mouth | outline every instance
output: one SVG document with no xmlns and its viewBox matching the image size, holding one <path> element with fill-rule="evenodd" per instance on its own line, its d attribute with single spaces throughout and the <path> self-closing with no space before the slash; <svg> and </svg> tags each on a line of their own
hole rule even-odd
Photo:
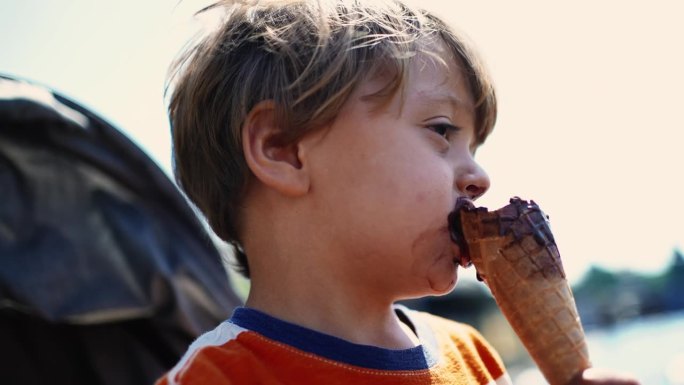
<svg viewBox="0 0 684 385">
<path fill-rule="evenodd" d="M 453 256 L 452 260 L 454 264 L 465 268 L 472 266 L 472 262 L 468 252 L 467 244 L 466 244 L 465 240 L 460 233 L 455 233 L 450 227 L 449 231 L 451 239 L 451 252 Z"/>
<path fill-rule="evenodd" d="M 476 208 L 470 199 L 463 197 L 457 199 L 454 210 L 448 215 L 448 224 L 450 236 L 453 243 L 454 257 L 454 263 L 465 268 L 472 266 L 472 262 L 469 255 L 467 243 L 463 234 L 460 214 L 461 210 L 468 210 Z"/>
<path fill-rule="evenodd" d="M 460 246 L 454 243 L 452 247 L 454 257 L 453 258 L 453 263 L 464 268 L 468 268 L 468 267 L 472 266 L 472 262 L 468 254 L 462 250 Z"/>
</svg>

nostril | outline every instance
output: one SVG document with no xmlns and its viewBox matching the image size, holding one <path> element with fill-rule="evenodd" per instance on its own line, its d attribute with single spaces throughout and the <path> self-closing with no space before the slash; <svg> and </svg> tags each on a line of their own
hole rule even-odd
<svg viewBox="0 0 684 385">
<path fill-rule="evenodd" d="M 475 199 L 484 193 L 485 189 L 480 187 L 473 184 L 469 184 L 465 189 L 471 199 Z"/>
<path fill-rule="evenodd" d="M 485 194 L 489 188 L 490 184 L 489 178 L 485 171 L 474 163 L 473 163 L 471 168 L 467 168 L 457 169 L 456 176 L 454 181 L 456 190 L 462 194 L 473 200 Z"/>
</svg>

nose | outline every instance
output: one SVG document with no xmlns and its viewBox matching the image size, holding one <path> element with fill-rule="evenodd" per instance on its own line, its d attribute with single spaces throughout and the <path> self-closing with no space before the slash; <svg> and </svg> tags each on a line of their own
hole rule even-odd
<svg viewBox="0 0 684 385">
<path fill-rule="evenodd" d="M 483 195 L 490 188 L 490 181 L 489 177 L 483 168 L 473 160 L 471 159 L 466 166 L 456 171 L 457 173 L 455 181 L 456 188 L 460 194 L 474 200 Z"/>
</svg>

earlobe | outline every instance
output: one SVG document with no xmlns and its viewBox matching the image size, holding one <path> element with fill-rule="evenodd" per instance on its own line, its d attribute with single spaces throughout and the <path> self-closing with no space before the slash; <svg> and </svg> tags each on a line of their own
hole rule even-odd
<svg viewBox="0 0 684 385">
<path fill-rule="evenodd" d="M 299 144 L 298 142 L 283 144 L 281 140 L 282 128 L 276 120 L 276 107 L 274 101 L 262 101 L 252 108 L 245 119 L 242 128 L 242 142 L 245 159 L 251 171 L 261 183 L 287 196 L 299 196 L 307 192 L 309 188 L 309 177 L 301 162 Z"/>
</svg>

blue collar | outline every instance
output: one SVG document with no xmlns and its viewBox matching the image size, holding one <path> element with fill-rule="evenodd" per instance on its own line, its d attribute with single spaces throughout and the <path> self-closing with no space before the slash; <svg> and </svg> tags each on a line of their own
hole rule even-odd
<svg viewBox="0 0 684 385">
<path fill-rule="evenodd" d="M 436 345 L 430 329 L 410 316 L 411 311 L 402 306 L 397 306 L 395 310 L 402 321 L 408 323 L 411 328 L 417 332 L 421 345 L 409 349 L 395 350 L 357 344 L 326 334 L 278 319 L 264 313 L 251 308 L 241 307 L 235 309 L 229 321 L 238 326 L 258 333 L 268 338 L 296 348 L 331 360 L 365 368 L 383 370 L 420 370 L 427 369 L 436 363 Z"/>
</svg>

